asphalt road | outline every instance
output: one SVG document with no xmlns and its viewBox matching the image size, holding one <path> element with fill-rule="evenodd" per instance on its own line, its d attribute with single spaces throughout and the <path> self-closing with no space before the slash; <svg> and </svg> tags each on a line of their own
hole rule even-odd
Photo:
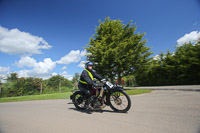
<svg viewBox="0 0 200 133">
<path fill-rule="evenodd" d="M 159 90 L 174 90 L 189 91 L 200 91 L 200 85 L 179 85 L 173 86 L 175 85 L 171 86 L 150 86 L 136 87 L 124 87 L 127 89 L 144 89 Z"/>
<path fill-rule="evenodd" d="M 73 133 L 109 133 L 170 133 L 200 133 L 200 92 L 189 91 L 161 90 L 156 90 L 151 93 L 131 96 L 132 103 L 132 107 L 128 113 L 116 113 L 112 111 L 109 107 L 105 108 L 103 112 L 82 112 L 78 111 L 74 108 L 73 104 L 70 104 L 70 100 L 54 100 L 32 101 L 22 102 L 0 103 L 0 133 Z"/>
</svg>

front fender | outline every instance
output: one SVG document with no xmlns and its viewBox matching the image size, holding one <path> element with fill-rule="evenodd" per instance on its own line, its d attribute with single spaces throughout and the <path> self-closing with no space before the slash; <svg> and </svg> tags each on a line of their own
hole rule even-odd
<svg viewBox="0 0 200 133">
<path fill-rule="evenodd" d="M 116 86 L 111 89 L 110 90 L 111 93 L 117 90 L 119 91 L 123 91 L 124 88 L 121 86 Z"/>
<path fill-rule="evenodd" d="M 112 93 L 116 91 L 121 92 L 122 92 L 124 88 L 121 86 L 115 86 L 111 89 L 109 89 L 108 93 L 106 95 L 106 105 L 110 105 L 110 97 Z"/>
</svg>

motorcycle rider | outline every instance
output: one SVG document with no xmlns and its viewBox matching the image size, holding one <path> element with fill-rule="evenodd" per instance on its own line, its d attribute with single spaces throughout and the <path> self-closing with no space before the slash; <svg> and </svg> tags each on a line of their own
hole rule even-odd
<svg viewBox="0 0 200 133">
<path fill-rule="evenodd" d="M 92 87 L 93 86 L 98 87 L 99 85 L 94 82 L 94 78 L 95 78 L 101 81 L 103 78 L 99 75 L 93 71 L 92 66 L 93 68 L 93 64 L 92 62 L 88 62 L 85 64 L 85 68 L 82 72 L 81 77 L 80 75 L 80 80 L 78 85 L 79 89 L 85 93 L 86 95 L 90 95 L 90 90 Z"/>
<path fill-rule="evenodd" d="M 87 98 L 91 97 L 90 96 L 90 90 L 92 87 L 93 86 L 98 87 L 99 85 L 94 82 L 94 78 L 95 78 L 101 81 L 102 80 L 104 79 L 101 76 L 94 72 L 92 68 L 93 68 L 93 64 L 92 62 L 88 62 L 85 64 L 85 68 L 82 72 L 81 77 L 80 75 L 80 80 L 78 86 L 80 90 L 84 92 Z"/>
</svg>

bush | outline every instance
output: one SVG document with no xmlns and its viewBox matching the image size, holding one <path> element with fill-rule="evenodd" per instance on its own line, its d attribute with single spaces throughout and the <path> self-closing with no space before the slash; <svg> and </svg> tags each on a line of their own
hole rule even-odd
<svg viewBox="0 0 200 133">
<path fill-rule="evenodd" d="M 60 91 L 63 92 L 70 92 L 72 88 L 73 87 L 72 82 L 65 78 L 58 75 L 59 76 L 54 76 L 47 80 L 41 80 L 43 79 L 28 77 L 30 78 L 17 78 L 14 80 L 9 80 L 9 82 L 5 83 L 2 84 L 2 91 L 0 95 L 0 97 L 7 97 L 22 96 L 40 94 L 41 92 L 44 94 L 55 93 Z M 41 84 L 42 86 L 42 92 L 41 89 Z M 61 87 L 60 89 L 58 88 Z"/>
</svg>

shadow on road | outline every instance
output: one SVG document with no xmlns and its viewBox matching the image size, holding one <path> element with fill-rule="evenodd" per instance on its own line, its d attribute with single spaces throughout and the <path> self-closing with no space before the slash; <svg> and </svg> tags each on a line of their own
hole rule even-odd
<svg viewBox="0 0 200 133">
<path fill-rule="evenodd" d="M 79 110 L 75 108 L 70 108 L 68 109 L 73 110 L 79 112 L 88 114 L 97 113 L 102 113 L 106 112 L 113 113 L 118 113 L 113 111 L 107 110 Z"/>
<path fill-rule="evenodd" d="M 0 133 L 4 133 L 3 132 L 0 128 Z"/>
<path fill-rule="evenodd" d="M 199 126 L 197 130 L 197 133 L 200 133 L 200 123 Z"/>
</svg>

